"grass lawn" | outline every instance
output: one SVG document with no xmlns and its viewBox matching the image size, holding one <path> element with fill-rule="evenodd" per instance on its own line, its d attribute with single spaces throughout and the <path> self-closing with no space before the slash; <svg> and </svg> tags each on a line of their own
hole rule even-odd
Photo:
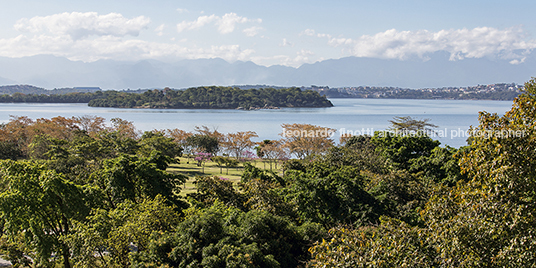
<svg viewBox="0 0 536 268">
<path fill-rule="evenodd" d="M 197 166 L 197 162 L 192 157 L 189 161 L 186 157 L 180 157 L 180 163 L 176 164 L 171 164 L 166 171 L 181 174 L 186 175 L 188 178 L 181 192 L 181 195 L 185 195 L 191 193 L 195 191 L 195 187 L 193 183 L 195 176 L 214 176 L 227 178 L 231 181 L 235 183 L 240 181 L 244 168 L 243 163 L 240 163 L 237 168 L 229 168 L 228 171 L 225 167 L 220 170 L 216 163 L 211 161 L 205 162 L 204 171 L 202 167 Z M 259 160 L 249 163 L 259 168 L 264 169 L 265 166 L 263 162 Z M 266 168 L 270 167 L 266 163 Z"/>
</svg>

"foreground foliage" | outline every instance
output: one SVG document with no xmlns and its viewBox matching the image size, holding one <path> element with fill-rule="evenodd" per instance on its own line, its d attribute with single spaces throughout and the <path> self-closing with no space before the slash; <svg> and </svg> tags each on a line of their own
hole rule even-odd
<svg viewBox="0 0 536 268">
<path fill-rule="evenodd" d="M 266 211 L 258 210 L 252 210 L 247 212 L 215 202 L 212 206 L 204 209 L 197 209 L 193 208 L 186 211 L 186 218 L 177 227 L 175 231 L 165 234 L 153 241 L 150 252 L 141 257 L 140 260 L 155 260 L 158 265 L 166 264 L 173 267 L 295 267 L 305 260 L 308 246 L 312 243 L 311 239 L 320 236 L 318 226 L 307 224 L 298 227 L 288 219 L 283 217 L 273 215 Z"/>
<path fill-rule="evenodd" d="M 526 91 L 515 100 L 512 109 L 503 116 L 482 112 L 480 116 L 480 123 L 470 140 L 470 147 L 460 153 L 460 169 L 468 180 L 462 178 L 451 188 L 452 182 L 435 186 L 432 196 L 421 211 L 422 224 L 413 227 L 402 224 L 397 219 L 384 219 L 380 226 L 369 229 L 330 229 L 331 239 L 323 241 L 310 249 L 314 259 L 310 262 L 311 267 L 339 266 L 344 267 L 391 267 L 395 266 L 418 267 L 533 267 L 536 262 L 536 238 L 535 233 L 536 219 L 534 202 L 536 190 L 536 184 L 534 156 L 535 148 L 536 111 L 533 104 L 536 99 L 536 79 L 525 84 Z"/>
</svg>

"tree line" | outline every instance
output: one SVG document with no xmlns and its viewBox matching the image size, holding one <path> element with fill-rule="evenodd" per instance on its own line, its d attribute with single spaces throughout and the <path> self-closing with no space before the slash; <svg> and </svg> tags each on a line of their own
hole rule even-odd
<svg viewBox="0 0 536 268">
<path fill-rule="evenodd" d="M 174 90 L 167 88 L 160 90 L 148 90 L 140 94 L 117 91 L 78 92 L 65 94 L 27 94 L 17 93 L 0 95 L 0 102 L 7 103 L 13 102 L 18 103 L 24 102 L 41 103 L 87 103 L 92 107 L 140 108 L 163 108 L 186 109 L 235 109 L 241 107 L 245 109 L 256 108 L 297 107 L 332 107 L 332 103 L 325 97 L 314 91 L 303 91 L 298 88 L 285 88 L 281 89 L 267 88 L 242 90 L 238 88 L 213 86 L 192 88 L 184 90 Z"/>
<path fill-rule="evenodd" d="M 274 107 L 328 107 L 332 106 L 331 102 L 316 92 L 312 91 L 303 91 L 298 88 L 275 89 L 271 88 L 253 89 L 244 90 L 231 87 L 226 87 L 212 86 L 210 87 L 203 87 L 191 88 L 184 90 L 174 90 L 168 89 L 147 91 L 141 94 L 130 94 L 118 92 L 112 92 L 105 97 L 93 100 L 89 102 L 89 106 L 98 107 L 109 107 L 132 108 L 136 107 L 155 108 L 173 108 L 177 109 L 188 108 L 193 108 L 208 109 L 212 108 L 225 109 L 235 109 L 241 107 L 247 109 L 253 108 Z"/>
<path fill-rule="evenodd" d="M 130 122 L 115 118 L 109 127 L 99 117 L 37 119 L 15 117 L 0 127 L 2 158 L 0 172 L 0 253 L 16 265 L 79 267 L 444 267 L 529 267 L 535 263 L 536 239 L 534 235 L 536 179 L 534 158 L 536 122 L 533 104 L 536 99 L 536 79 L 526 83 L 524 93 L 515 99 L 511 110 L 503 116 L 482 112 L 475 130 L 493 134 L 469 137 L 467 146 L 460 148 L 443 147 L 425 134 L 432 124 L 407 117 L 396 117 L 391 127 L 404 135 L 345 136 L 335 145 L 328 128 L 304 124 L 285 124 L 281 139 L 253 143 L 256 133 L 249 131 L 225 134 L 206 127 L 198 127 L 192 132 L 175 129 L 139 133 Z M 261 169 L 245 162 L 240 182 L 233 182 L 221 177 L 195 176 L 195 192 L 185 195 L 180 194 L 186 177 L 166 170 L 182 154 L 203 154 L 210 158 L 241 159 L 253 157 L 248 150 L 255 150 L 256 157 L 274 160 L 275 169 Z M 510 130 L 523 132 L 521 136 L 502 135 Z"/>
<path fill-rule="evenodd" d="M 94 92 L 96 93 L 84 93 L 78 92 L 62 94 L 25 94 L 17 92 L 12 94 L 0 94 L 0 103 L 87 103 L 92 100 L 96 98 L 101 98 L 103 97 L 102 93 Z"/>
</svg>

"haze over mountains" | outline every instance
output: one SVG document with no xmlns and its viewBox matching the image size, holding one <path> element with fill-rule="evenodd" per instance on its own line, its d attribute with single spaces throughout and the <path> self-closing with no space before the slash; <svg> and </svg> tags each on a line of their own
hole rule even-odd
<svg viewBox="0 0 536 268">
<path fill-rule="evenodd" d="M 277 65 L 268 67 L 257 65 L 252 62 L 227 62 L 221 59 L 209 59 L 183 60 L 171 63 L 154 60 L 146 60 L 134 62 L 103 60 L 87 63 L 54 56 L 44 55 L 20 58 L 12 58 L 0 57 L 0 85 L 28 84 L 49 89 L 67 87 L 80 87 L 84 86 L 99 87 L 103 89 L 129 89 L 170 87 L 175 88 L 184 88 L 205 85 L 221 85 L 262 84 L 278 86 L 301 86 L 318 85 L 334 87 L 367 85 L 372 86 L 392 86 L 412 88 L 459 86 L 499 83 L 514 83 L 523 84 L 536 74 L 536 58 L 531 55 L 521 64 L 511 64 L 507 61 L 484 58 L 450 61 L 447 53 L 432 54 L 429 60 L 416 59 L 407 61 L 351 57 L 327 60 L 310 64 L 305 64 L 297 68 Z"/>
</svg>

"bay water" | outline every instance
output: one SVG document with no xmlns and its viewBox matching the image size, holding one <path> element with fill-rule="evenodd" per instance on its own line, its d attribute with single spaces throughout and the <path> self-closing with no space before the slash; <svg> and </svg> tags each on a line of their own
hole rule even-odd
<svg viewBox="0 0 536 268">
<path fill-rule="evenodd" d="M 0 103 L 0 123 L 8 122 L 11 116 L 26 116 L 32 119 L 45 118 L 50 118 L 58 116 L 68 117 L 90 115 L 98 116 L 108 119 L 119 118 L 133 122 L 138 129 L 144 131 L 156 129 L 172 129 L 176 128 L 192 132 L 196 126 L 205 126 L 223 133 L 242 131 L 254 131 L 260 136 L 255 141 L 260 141 L 264 139 L 279 139 L 283 131 L 281 124 L 303 123 L 316 125 L 337 130 L 332 137 L 337 143 L 341 134 L 370 134 L 387 129 L 395 116 L 409 116 L 419 119 L 430 119 L 430 123 L 438 126 L 433 138 L 438 140 L 444 145 L 455 147 L 466 145 L 467 133 L 471 125 L 478 126 L 478 113 L 482 111 L 503 114 L 512 107 L 512 101 L 454 100 L 418 100 L 396 99 L 330 99 L 335 107 L 323 108 L 284 108 L 276 110 L 256 110 L 252 111 L 213 109 L 134 109 L 89 107 L 85 104 L 40 104 L 18 103 Z"/>
</svg>

